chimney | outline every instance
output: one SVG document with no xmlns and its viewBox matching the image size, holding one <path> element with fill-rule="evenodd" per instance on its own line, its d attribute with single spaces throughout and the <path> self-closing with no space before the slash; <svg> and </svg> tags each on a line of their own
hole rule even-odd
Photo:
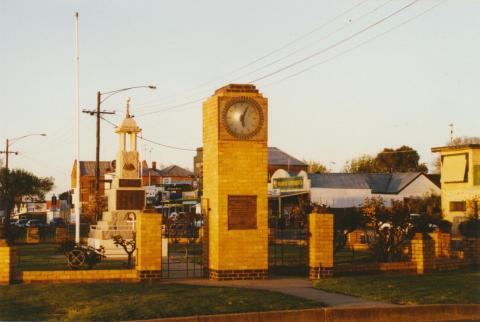
<svg viewBox="0 0 480 322">
<path fill-rule="evenodd" d="M 156 169 L 156 161 L 152 161 L 152 167 L 155 171 Z"/>
</svg>

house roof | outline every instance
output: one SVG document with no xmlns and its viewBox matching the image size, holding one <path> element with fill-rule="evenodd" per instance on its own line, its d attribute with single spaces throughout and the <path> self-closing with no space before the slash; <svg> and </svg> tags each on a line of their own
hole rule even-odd
<svg viewBox="0 0 480 322">
<path fill-rule="evenodd" d="M 305 163 L 295 158 L 281 150 L 275 147 L 268 147 L 268 164 L 271 165 L 294 165 L 307 166 Z"/>
<path fill-rule="evenodd" d="M 159 175 L 165 177 L 194 177 L 194 174 L 190 171 L 176 165 L 172 165 L 160 170 L 158 170 Z"/>
<path fill-rule="evenodd" d="M 161 176 L 159 172 L 160 171 L 159 169 L 149 168 L 142 168 L 142 177 L 151 176 L 151 177 L 156 176 Z"/>
<path fill-rule="evenodd" d="M 95 176 L 96 161 L 80 161 L 80 176 Z M 106 175 L 104 174 L 106 173 L 112 172 L 115 170 L 112 166 L 110 161 L 101 161 L 99 162 L 100 168 L 100 176 Z"/>
<path fill-rule="evenodd" d="M 466 149 L 480 149 L 480 144 L 464 144 L 460 145 L 455 145 L 449 146 L 435 147 L 431 148 L 431 151 L 434 152 L 439 152 L 450 151 Z"/>
<path fill-rule="evenodd" d="M 314 188 L 350 189 L 368 189 L 372 190 L 372 193 L 387 194 L 394 194 L 398 193 L 420 176 L 425 175 L 425 174 L 418 172 L 408 172 L 404 173 L 324 173 L 309 173 L 308 175 L 311 181 L 311 186 Z M 434 184 L 436 183 L 429 178 Z"/>
</svg>

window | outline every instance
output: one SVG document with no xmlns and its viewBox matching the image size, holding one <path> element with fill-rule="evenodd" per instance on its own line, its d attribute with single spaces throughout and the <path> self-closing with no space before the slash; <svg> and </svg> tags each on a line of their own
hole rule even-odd
<svg viewBox="0 0 480 322">
<path fill-rule="evenodd" d="M 473 184 L 476 185 L 480 185 L 480 165 L 474 165 L 473 170 Z"/>
<path fill-rule="evenodd" d="M 466 202 L 464 201 L 451 201 L 449 205 L 450 211 L 454 212 L 457 211 L 465 211 L 466 209 Z"/>
<path fill-rule="evenodd" d="M 457 154 L 455 155 L 447 155 L 443 156 L 442 161 L 442 167 L 441 172 L 442 178 L 442 182 L 466 182 L 468 177 L 467 175 L 468 165 L 468 154 Z"/>
</svg>

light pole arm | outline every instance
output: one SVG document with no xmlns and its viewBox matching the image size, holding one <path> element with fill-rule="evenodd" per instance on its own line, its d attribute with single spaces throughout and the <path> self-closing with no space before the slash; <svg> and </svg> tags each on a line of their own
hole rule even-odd
<svg viewBox="0 0 480 322">
<path fill-rule="evenodd" d="M 11 146 L 18 141 L 24 138 L 32 136 L 46 136 L 46 134 L 44 133 L 32 133 L 34 134 L 30 134 L 15 138 L 7 140 L 8 147 L 9 146 Z"/>
<path fill-rule="evenodd" d="M 100 95 L 108 95 L 99 102 L 102 103 L 112 96 L 118 93 L 126 91 L 133 89 L 141 88 L 145 88 L 156 89 L 156 86 L 150 85 L 146 86 L 147 85 L 142 86 L 138 86 L 130 87 L 112 91 L 100 93 Z"/>
</svg>

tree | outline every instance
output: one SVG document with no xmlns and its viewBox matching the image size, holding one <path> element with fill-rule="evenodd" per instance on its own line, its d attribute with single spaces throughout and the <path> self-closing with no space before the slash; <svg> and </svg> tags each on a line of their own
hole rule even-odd
<svg viewBox="0 0 480 322">
<path fill-rule="evenodd" d="M 326 166 L 321 163 L 317 161 L 311 160 L 307 160 L 303 159 L 302 161 L 308 165 L 308 169 L 307 172 L 312 173 L 324 173 L 329 172 L 329 171 Z"/>
<path fill-rule="evenodd" d="M 127 254 L 128 258 L 127 262 L 127 266 L 128 268 L 132 268 L 133 267 L 133 263 L 132 258 L 133 260 L 133 254 L 136 250 L 136 246 L 135 233 L 133 235 L 133 239 L 129 240 L 125 239 L 120 235 L 117 235 L 113 236 L 113 242 L 116 247 L 117 247 L 121 246 Z"/>
<path fill-rule="evenodd" d="M 458 137 L 449 142 L 446 143 L 447 146 L 454 146 L 472 144 L 480 144 L 480 137 L 475 137 L 461 136 L 463 137 Z M 441 158 L 439 155 L 434 161 L 433 163 L 435 170 L 436 173 L 440 173 L 441 169 Z"/>
<path fill-rule="evenodd" d="M 427 166 L 423 163 L 419 163 L 420 155 L 419 157 L 418 152 L 410 147 L 404 145 L 396 149 L 384 148 L 382 152 L 378 153 L 375 159 L 375 163 L 380 170 L 380 172 L 390 173 L 395 172 L 428 172 Z"/>
<path fill-rule="evenodd" d="M 375 158 L 371 156 L 367 155 L 363 155 L 359 157 L 348 161 L 344 167 L 344 172 L 349 173 L 374 173 L 381 172 L 380 170 L 376 165 Z"/>
<path fill-rule="evenodd" d="M 348 234 L 352 233 L 355 229 L 365 228 L 366 221 L 366 217 L 360 212 L 358 208 L 354 207 L 350 208 L 329 208 L 325 211 L 333 214 L 334 224 L 334 253 L 344 248 L 346 244 L 347 240 Z"/>
<path fill-rule="evenodd" d="M 418 214 L 412 215 L 412 210 L 407 202 L 392 200 L 391 207 L 386 207 L 384 201 L 381 197 L 367 198 L 361 208 L 361 212 L 365 215 L 368 227 L 373 230 L 370 246 L 374 254 L 374 258 L 378 261 L 382 262 L 397 261 L 404 258 L 403 247 L 405 242 L 413 237 L 415 233 L 422 233 L 428 238 L 425 234 L 432 230 L 432 219 L 424 214 Z"/>
<path fill-rule="evenodd" d="M 0 200 L 2 200 L 4 210 L 5 210 L 7 230 L 8 234 L 8 229 L 10 214 L 15 205 L 19 205 L 24 197 L 37 198 L 44 201 L 45 194 L 53 188 L 54 184 L 54 179 L 50 177 L 41 178 L 28 171 L 20 169 L 8 170 L 5 168 L 0 168 Z"/>
<path fill-rule="evenodd" d="M 363 155 L 358 158 L 353 159 L 347 162 L 343 170 L 348 173 L 381 173 L 404 172 L 422 172 L 427 173 L 428 169 L 425 163 L 419 163 L 420 158 L 417 151 L 407 146 L 402 146 L 396 149 L 385 148 L 374 157 L 369 155 Z"/>
</svg>

